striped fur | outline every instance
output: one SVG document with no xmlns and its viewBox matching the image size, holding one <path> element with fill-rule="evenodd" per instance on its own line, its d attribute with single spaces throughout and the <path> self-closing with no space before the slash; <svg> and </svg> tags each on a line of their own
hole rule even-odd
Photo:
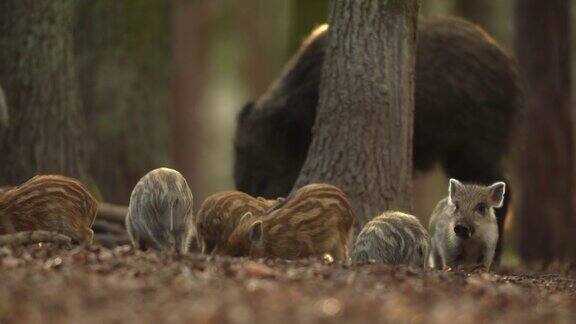
<svg viewBox="0 0 576 324">
<path fill-rule="evenodd" d="M 60 175 L 42 175 L 34 177 L 20 186 L 9 190 L 0 196 L 0 215 L 3 219 L 0 223 L 0 234 L 28 231 L 41 230 L 57 232 L 68 236 L 77 242 L 91 243 L 93 238 L 93 232 L 90 228 L 95 220 L 97 209 L 97 202 L 80 181 Z"/>
<path fill-rule="evenodd" d="M 414 267 L 424 267 L 427 259 L 429 247 L 429 235 L 427 231 L 416 217 L 400 212 L 388 212 L 376 217 L 366 224 L 359 234 L 354 245 L 352 253 L 352 260 L 356 263 L 379 262 L 394 265 L 406 265 Z"/>
<path fill-rule="evenodd" d="M 258 217 L 265 213 L 269 208 L 276 204 L 277 200 L 268 200 L 261 197 L 256 198 L 238 191 L 224 191 L 209 196 L 203 203 L 196 217 L 196 225 L 198 244 L 201 248 L 202 252 L 208 254 L 212 253 L 219 254 L 226 254 L 227 251 L 225 247 L 230 236 L 240 222 L 243 215 L 249 212 L 254 216 Z M 249 245 L 242 248 L 238 247 L 235 251 L 234 256 L 241 256 L 249 254 Z"/>
<path fill-rule="evenodd" d="M 126 219 L 126 227 L 134 247 L 143 249 L 152 248 L 163 251 L 187 253 L 194 233 L 193 204 L 193 195 L 184 177 L 177 171 L 166 168 L 160 168 L 149 172 L 137 183 L 131 194 L 128 213 Z"/>
<path fill-rule="evenodd" d="M 0 196 L 4 195 L 6 193 L 10 190 L 14 188 L 15 187 L 7 186 L 2 186 L 4 187 L 0 187 Z"/>
<path fill-rule="evenodd" d="M 312 184 L 302 187 L 294 192 L 285 200 L 272 208 L 261 219 L 253 220 L 241 224 L 230 237 L 228 248 L 233 249 L 247 242 L 251 245 L 250 255 L 255 258 L 266 257 L 288 259 L 294 259 L 331 254 L 335 260 L 346 260 L 348 256 L 348 243 L 355 220 L 354 214 L 346 195 L 339 189 L 329 184 Z M 254 231 L 261 228 L 261 235 L 255 240 Z"/>
</svg>

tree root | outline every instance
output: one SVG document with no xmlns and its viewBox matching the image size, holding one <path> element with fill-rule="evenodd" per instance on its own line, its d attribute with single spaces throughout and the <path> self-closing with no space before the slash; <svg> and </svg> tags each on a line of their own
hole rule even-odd
<svg viewBox="0 0 576 324">
<path fill-rule="evenodd" d="M 101 233 L 105 233 L 117 235 L 127 235 L 126 228 L 125 230 L 124 224 L 116 222 L 112 222 L 107 220 L 101 219 L 96 219 L 92 227 L 95 233 L 99 234 Z"/>
<path fill-rule="evenodd" d="M 10 234 L 0 235 L 0 246 L 9 245 L 23 245 L 41 243 L 70 244 L 72 242 L 71 238 L 65 235 L 54 232 L 42 231 L 26 231 Z"/>
<path fill-rule="evenodd" d="M 125 221 L 126 215 L 128 211 L 128 207 L 125 206 L 115 205 L 107 203 L 98 203 L 98 212 L 97 219 L 101 219 L 113 222 L 122 223 L 122 225 Z"/>
<path fill-rule="evenodd" d="M 103 246 L 106 247 L 110 248 L 121 245 L 131 244 L 130 238 L 127 234 L 121 235 L 107 234 L 101 233 L 97 233 L 94 238 L 94 242 Z"/>
</svg>

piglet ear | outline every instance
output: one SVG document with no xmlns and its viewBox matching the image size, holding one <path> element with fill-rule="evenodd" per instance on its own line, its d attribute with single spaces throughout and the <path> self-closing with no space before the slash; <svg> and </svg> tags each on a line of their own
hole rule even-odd
<svg viewBox="0 0 576 324">
<path fill-rule="evenodd" d="M 238 114 L 237 119 L 238 124 L 242 124 L 247 118 L 251 113 L 254 107 L 254 102 L 252 101 L 250 101 L 243 106 Z"/>
<path fill-rule="evenodd" d="M 461 188 L 463 186 L 462 183 L 455 179 L 451 178 L 449 181 L 449 191 L 448 189 L 449 195 L 449 199 L 451 203 L 455 197 L 457 193 Z"/>
<path fill-rule="evenodd" d="M 251 242 L 255 243 L 259 243 L 262 239 L 263 234 L 262 221 L 257 221 L 251 225 L 249 231 L 249 237 Z"/>
<path fill-rule="evenodd" d="M 489 198 L 493 207 L 498 208 L 502 207 L 504 199 L 505 189 L 506 186 L 504 182 L 497 182 L 488 187 L 489 191 Z"/>
<path fill-rule="evenodd" d="M 250 219 L 251 217 L 252 219 L 253 214 L 250 212 L 246 212 L 240 219 L 239 224 L 244 222 L 245 221 Z"/>
</svg>

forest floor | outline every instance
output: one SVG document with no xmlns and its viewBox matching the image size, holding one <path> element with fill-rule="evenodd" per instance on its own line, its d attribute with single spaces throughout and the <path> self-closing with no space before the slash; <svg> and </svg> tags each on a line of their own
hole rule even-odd
<svg viewBox="0 0 576 324">
<path fill-rule="evenodd" d="M 503 274 L 418 271 L 405 268 L 380 265 L 350 266 L 311 260 L 293 262 L 279 261 L 261 263 L 245 259 L 213 258 L 197 255 L 181 256 L 135 251 L 126 246 L 109 249 L 101 247 L 61 247 L 46 244 L 23 247 L 0 247 L 0 323 L 33 322 L 66 323 L 248 323 L 369 323 L 384 322 L 469 323 L 493 321 L 519 323 L 576 323 L 576 276 L 551 274 Z"/>
</svg>

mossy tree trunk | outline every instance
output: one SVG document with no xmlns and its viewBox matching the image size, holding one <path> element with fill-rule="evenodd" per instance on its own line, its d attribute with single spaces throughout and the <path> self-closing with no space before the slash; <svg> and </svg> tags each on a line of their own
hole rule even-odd
<svg viewBox="0 0 576 324">
<path fill-rule="evenodd" d="M 515 213 L 519 219 L 519 252 L 523 259 L 528 262 L 537 261 L 552 262 L 556 259 L 576 261 L 576 219 L 574 199 L 575 195 L 575 171 L 570 70 L 570 0 L 516 0 L 516 54 L 527 85 L 525 109 L 526 117 L 523 133 L 523 149 L 518 160 L 518 166 L 520 186 L 520 200 Z"/>
<path fill-rule="evenodd" d="M 300 187 L 311 182 L 324 182 L 336 185 L 348 194 L 357 215 L 359 228 L 380 212 L 391 209 L 409 211 L 412 207 L 412 149 L 414 102 L 414 80 L 417 16 L 417 0 L 380 1 L 376 0 L 332 0 L 329 5 L 329 25 L 328 46 L 322 72 L 318 112 L 313 130 L 313 139 L 296 186 Z"/>
<path fill-rule="evenodd" d="M 73 37 L 73 17 L 75 1 L 69 0 L 38 1 L 34 0 L 2 0 L 0 5 L 0 83 L 5 91 L 10 114 L 10 125 L 0 135 L 0 183 L 13 185 L 18 184 L 38 173 L 57 173 L 77 177 L 84 177 L 85 164 L 82 144 L 84 127 L 82 111 L 77 95 L 74 64 Z"/>
</svg>

